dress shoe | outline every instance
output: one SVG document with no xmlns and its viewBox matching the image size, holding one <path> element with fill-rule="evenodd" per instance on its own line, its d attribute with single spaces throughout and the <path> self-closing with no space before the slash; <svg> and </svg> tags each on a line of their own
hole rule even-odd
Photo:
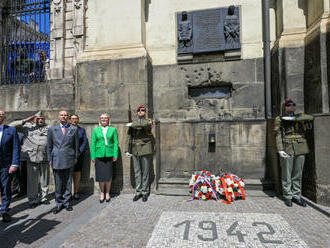
<svg viewBox="0 0 330 248">
<path fill-rule="evenodd" d="M 65 208 L 67 209 L 65 210 L 69 211 L 73 211 L 73 208 L 70 206 L 69 206 Z"/>
<path fill-rule="evenodd" d="M 298 205 L 303 206 L 301 207 L 306 207 L 307 204 L 306 203 L 302 198 L 297 198 L 299 199 L 293 198 L 293 202 L 294 202 Z"/>
<path fill-rule="evenodd" d="M 74 200 L 79 200 L 80 198 L 78 194 L 76 192 L 73 197 Z"/>
<path fill-rule="evenodd" d="M 135 195 L 133 199 L 133 201 L 135 201 L 139 200 L 142 196 L 143 195 Z"/>
<path fill-rule="evenodd" d="M 289 207 L 292 207 L 292 200 L 290 199 L 285 199 L 285 205 Z"/>
<path fill-rule="evenodd" d="M 142 201 L 145 202 L 148 200 L 148 196 L 146 195 L 145 194 L 142 198 Z"/>
<path fill-rule="evenodd" d="M 48 205 L 50 204 L 49 200 L 45 200 L 41 202 L 41 204 Z"/>
<path fill-rule="evenodd" d="M 2 217 L 3 222 L 10 222 L 11 221 L 11 217 L 10 214 L 6 213 L 4 213 L 3 212 Z"/>
<path fill-rule="evenodd" d="M 33 203 L 31 204 L 30 205 L 31 210 L 32 209 L 36 208 L 39 204 L 37 203 Z"/>
<path fill-rule="evenodd" d="M 57 207 L 53 210 L 53 214 L 55 214 L 55 215 L 59 213 L 62 209 L 63 208 L 57 208 Z"/>
</svg>

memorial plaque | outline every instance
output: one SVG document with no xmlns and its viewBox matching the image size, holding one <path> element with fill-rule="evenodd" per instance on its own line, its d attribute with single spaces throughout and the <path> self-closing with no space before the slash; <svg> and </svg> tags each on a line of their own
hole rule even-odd
<svg viewBox="0 0 330 248">
<path fill-rule="evenodd" d="M 178 32 L 178 54 L 190 54 L 220 51 L 240 49 L 241 48 L 240 37 L 240 25 L 239 8 L 234 6 L 230 6 L 227 8 L 221 8 L 197 11 L 189 12 L 185 11 L 177 14 Z"/>
<path fill-rule="evenodd" d="M 196 53 L 215 51 L 219 51 L 224 50 L 225 44 L 224 35 L 222 31 L 223 23 L 222 14 L 222 9 L 215 9 L 213 10 L 207 10 L 194 12 L 193 17 L 193 26 L 194 34 L 193 39 L 194 47 L 193 51 Z"/>
<path fill-rule="evenodd" d="M 180 247 L 229 247 L 252 248 L 260 247 L 269 248 L 284 248 L 288 247 L 295 248 L 307 248 L 307 245 L 287 222 L 283 217 L 277 214 L 241 213 L 227 212 L 229 213 L 197 212 L 188 212 L 164 212 L 161 216 L 157 224 L 147 245 L 147 248 Z"/>
</svg>

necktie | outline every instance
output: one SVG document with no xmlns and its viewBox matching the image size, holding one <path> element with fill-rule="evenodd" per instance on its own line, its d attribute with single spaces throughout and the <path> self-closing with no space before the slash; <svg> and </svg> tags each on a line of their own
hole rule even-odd
<svg viewBox="0 0 330 248">
<path fill-rule="evenodd" d="M 62 130 L 63 134 L 64 136 L 66 132 L 66 127 L 64 125 Z"/>
</svg>

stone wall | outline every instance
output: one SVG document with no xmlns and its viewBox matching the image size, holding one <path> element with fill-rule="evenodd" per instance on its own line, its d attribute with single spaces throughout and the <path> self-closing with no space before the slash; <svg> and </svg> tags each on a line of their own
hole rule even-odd
<svg viewBox="0 0 330 248">
<path fill-rule="evenodd" d="M 265 177 L 265 145 L 266 137 L 265 139 L 266 130 L 264 121 L 234 121 L 212 122 L 201 122 L 169 123 L 161 123 L 160 128 L 160 152 L 159 156 L 161 167 L 160 178 L 190 178 L 192 171 L 205 169 L 215 173 L 231 171 L 232 172 L 250 179 L 261 179 Z M 212 150 L 209 138 L 209 134 L 215 134 L 215 149 Z"/>
<path fill-rule="evenodd" d="M 262 29 L 262 11 L 261 1 L 255 0 L 246 1 L 242 0 L 233 1 L 229 0 L 221 1 L 216 0 L 202 1 L 197 0 L 181 1 L 170 0 L 156 1 L 147 0 L 146 3 L 146 48 L 152 59 L 153 65 L 161 65 L 176 64 L 176 48 L 177 44 L 176 39 L 176 13 L 184 11 L 190 11 L 226 7 L 233 5 L 240 6 L 241 15 L 241 42 L 242 46 L 241 55 L 242 60 L 243 59 L 263 58 Z M 275 34 L 276 30 L 275 25 L 275 12 L 271 11 L 270 13 L 271 19 L 271 41 L 275 40 Z"/>
<path fill-rule="evenodd" d="M 330 155 L 330 139 L 328 130 L 327 130 L 330 124 L 330 115 L 318 115 L 315 116 L 313 133 L 309 137 L 309 143 L 312 148 L 312 152 L 307 157 L 305 166 L 304 170 L 303 185 L 303 194 L 309 198 L 320 204 L 329 205 L 330 199 L 330 185 L 329 181 L 330 175 L 329 167 Z"/>
<path fill-rule="evenodd" d="M 324 164 L 327 158 L 329 144 L 323 130 L 328 120 L 329 106 L 329 77 L 330 73 L 329 60 L 329 20 L 330 6 L 328 0 L 304 1 L 297 0 L 293 1 L 277 1 L 276 7 L 277 27 L 277 39 L 272 51 L 272 79 L 273 111 L 274 117 L 280 113 L 280 105 L 285 99 L 290 98 L 297 102 L 297 112 L 307 112 L 315 115 L 314 128 L 313 132 L 307 134 L 311 153 L 306 156 L 304 174 L 303 193 L 310 199 L 322 204 L 329 205 L 329 200 L 326 196 L 329 189 L 328 185 L 324 180 L 324 176 L 328 176 L 328 170 L 324 168 Z M 267 144 L 269 144 L 267 155 L 268 160 L 272 168 L 279 168 L 278 159 L 274 152 L 274 146 L 271 145 L 272 141 L 272 137 L 269 133 Z M 276 186 L 276 174 L 277 173 L 273 173 L 273 181 Z"/>
<path fill-rule="evenodd" d="M 305 52 L 306 50 L 305 59 L 305 76 L 304 85 L 305 103 L 306 113 L 322 113 L 322 90 L 321 67 L 321 58 L 320 39 L 321 35 L 319 29 L 316 29 L 306 37 L 306 43 Z"/>
</svg>

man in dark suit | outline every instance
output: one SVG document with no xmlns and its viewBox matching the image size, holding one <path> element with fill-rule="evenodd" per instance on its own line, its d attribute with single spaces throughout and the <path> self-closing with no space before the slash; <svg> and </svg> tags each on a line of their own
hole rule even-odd
<svg viewBox="0 0 330 248">
<path fill-rule="evenodd" d="M 56 207 L 53 211 L 54 214 L 56 214 L 64 208 L 68 211 L 72 211 L 72 207 L 70 202 L 72 194 L 72 177 L 74 164 L 78 162 L 77 161 L 79 150 L 79 140 L 78 131 L 77 127 L 68 124 L 68 118 L 69 116 L 67 111 L 63 110 L 60 111 L 58 117 L 61 124 L 50 127 L 48 131 L 47 148 L 47 152 L 49 164 L 53 169 L 55 185 L 55 195 Z"/>
<path fill-rule="evenodd" d="M 14 172 L 18 169 L 19 165 L 19 155 L 20 151 L 18 135 L 16 129 L 12 127 L 2 124 L 6 118 L 4 111 L 0 110 L 0 179 L 1 197 L 2 201 L 0 210 L 0 214 L 4 222 L 8 222 L 12 219 L 8 213 L 8 209 L 10 204 L 11 198 L 11 177 Z"/>
</svg>

